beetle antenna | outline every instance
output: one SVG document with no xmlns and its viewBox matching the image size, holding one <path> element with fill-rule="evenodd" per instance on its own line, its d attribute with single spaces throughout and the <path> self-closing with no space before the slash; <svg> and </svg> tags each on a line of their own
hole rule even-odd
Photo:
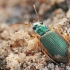
<svg viewBox="0 0 70 70">
<path fill-rule="evenodd" d="M 38 23 L 40 19 L 40 18 L 36 9 L 36 7 L 37 6 L 33 5 L 35 11 L 38 19 Z"/>
</svg>

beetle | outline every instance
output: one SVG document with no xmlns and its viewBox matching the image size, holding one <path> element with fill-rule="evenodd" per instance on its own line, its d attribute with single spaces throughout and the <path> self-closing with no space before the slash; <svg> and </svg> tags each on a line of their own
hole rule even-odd
<svg viewBox="0 0 70 70">
<path fill-rule="evenodd" d="M 55 60 L 59 62 L 68 62 L 68 57 L 67 57 L 68 55 L 68 51 L 69 45 L 65 39 L 55 30 L 51 30 L 48 26 L 44 25 L 42 24 L 44 23 L 37 21 L 39 22 L 35 22 L 33 26 L 33 30 L 34 29 L 36 33 L 40 35 L 40 42 L 42 43 L 46 50 L 48 50 L 49 54 L 48 55 Z M 39 14 L 37 12 L 35 6 L 34 4 L 34 8 L 37 15 Z M 38 16 L 37 16 L 38 18 L 40 17 Z"/>
</svg>

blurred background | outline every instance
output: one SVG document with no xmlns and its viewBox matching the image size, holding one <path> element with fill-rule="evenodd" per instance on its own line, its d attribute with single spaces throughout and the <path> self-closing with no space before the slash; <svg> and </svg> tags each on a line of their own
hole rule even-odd
<svg viewBox="0 0 70 70">
<path fill-rule="evenodd" d="M 57 22 L 62 18 L 65 16 L 66 16 L 70 6 L 70 0 L 0 0 L 0 24 L 5 22 L 6 23 L 10 24 L 11 23 L 21 23 L 19 22 L 28 23 L 33 22 L 38 20 L 37 16 L 33 7 L 33 5 L 35 5 L 40 18 L 40 21 L 44 22 L 46 24 L 47 23 L 48 24 L 52 22 L 52 23 L 56 23 Z"/>
</svg>

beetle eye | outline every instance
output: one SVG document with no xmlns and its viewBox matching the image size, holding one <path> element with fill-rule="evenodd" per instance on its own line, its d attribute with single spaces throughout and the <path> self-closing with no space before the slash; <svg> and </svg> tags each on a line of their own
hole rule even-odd
<svg viewBox="0 0 70 70">
<path fill-rule="evenodd" d="M 43 22 L 40 22 L 40 24 L 43 24 Z"/>
<path fill-rule="evenodd" d="M 39 25 L 34 25 L 33 28 L 35 31 L 36 29 L 38 26 Z"/>
<path fill-rule="evenodd" d="M 33 27 L 33 30 L 36 30 L 36 27 Z"/>
</svg>

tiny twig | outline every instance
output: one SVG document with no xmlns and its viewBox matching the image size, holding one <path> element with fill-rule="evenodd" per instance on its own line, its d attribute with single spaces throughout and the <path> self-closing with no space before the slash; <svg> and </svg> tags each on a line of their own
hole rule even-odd
<svg viewBox="0 0 70 70">
<path fill-rule="evenodd" d="M 33 5 L 35 11 L 38 19 L 38 23 L 40 19 L 36 9 L 36 7 L 37 6 Z"/>
</svg>

